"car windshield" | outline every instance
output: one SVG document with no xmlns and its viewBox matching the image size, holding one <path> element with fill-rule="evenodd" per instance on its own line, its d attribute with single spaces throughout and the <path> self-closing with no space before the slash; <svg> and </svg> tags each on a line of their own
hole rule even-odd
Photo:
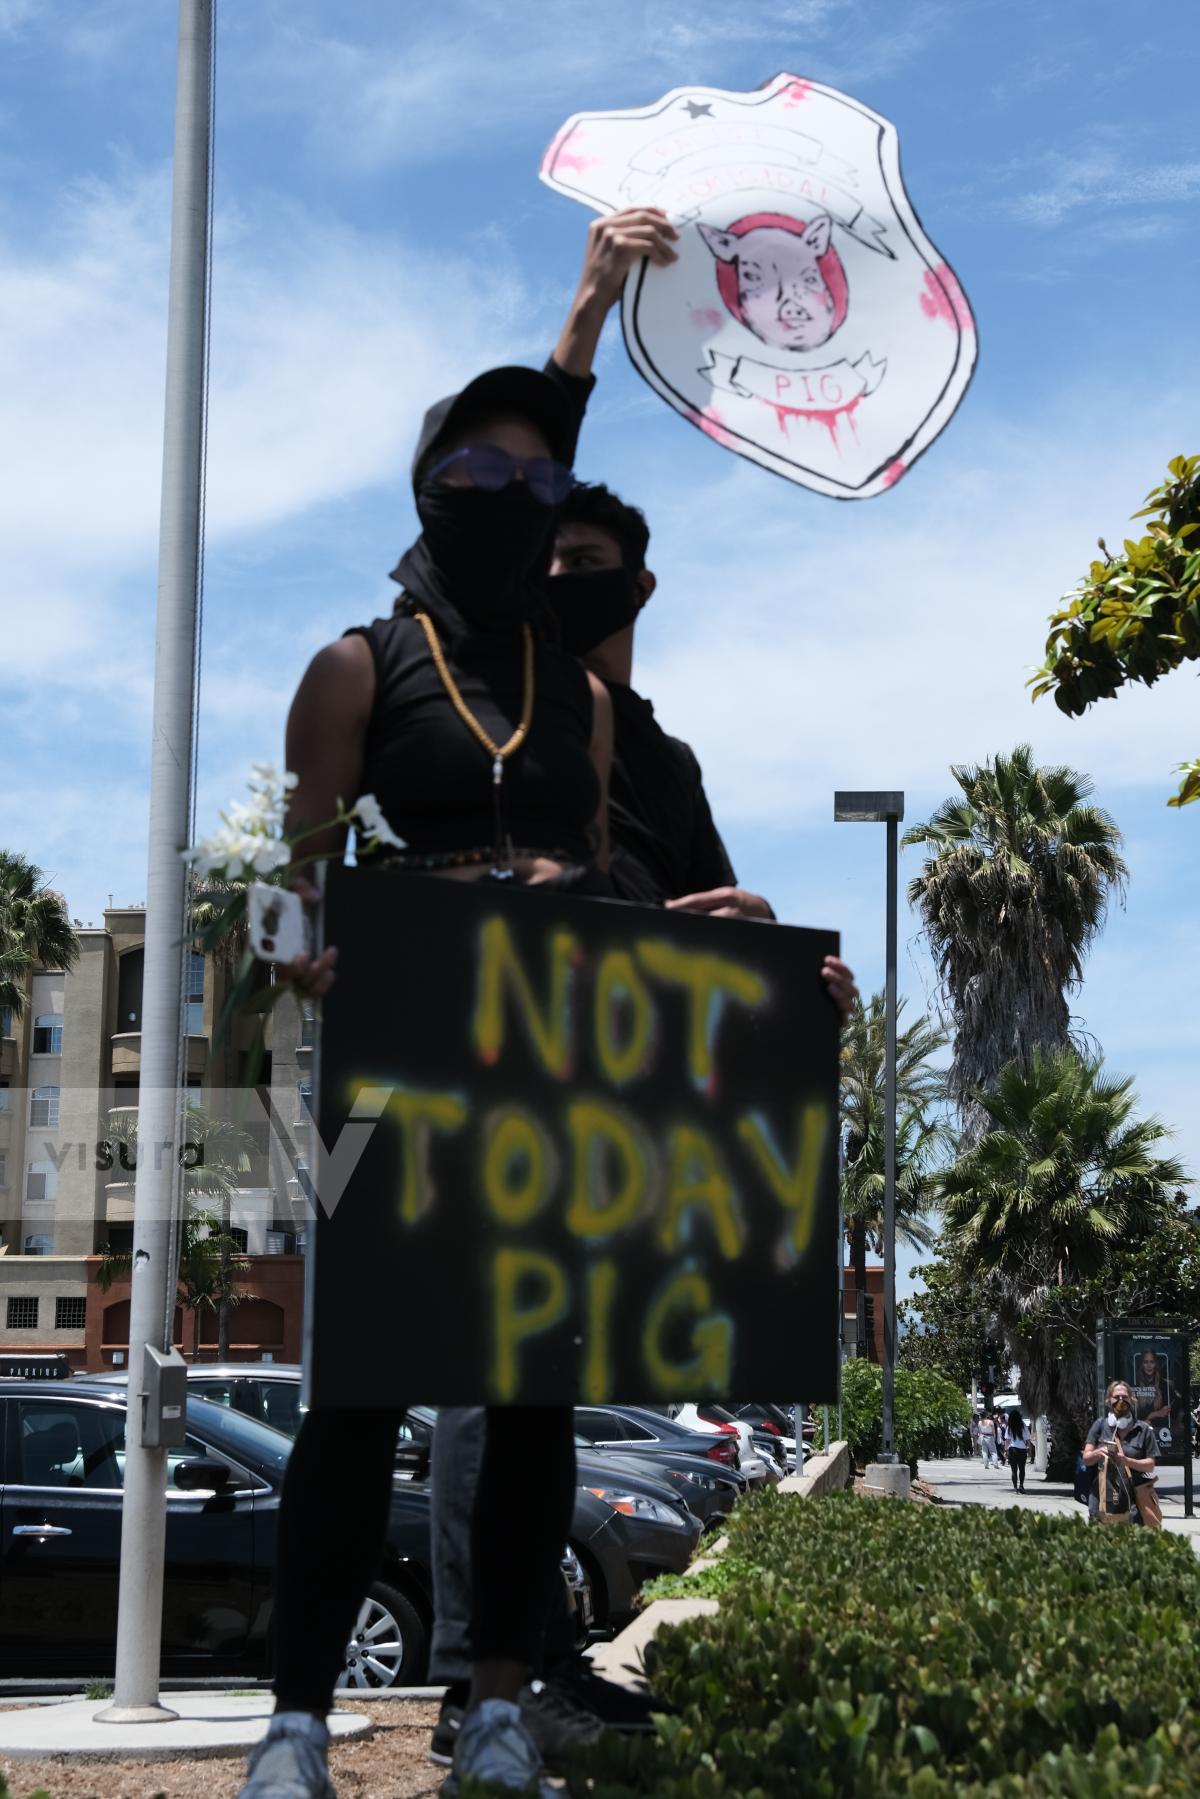
<svg viewBox="0 0 1200 1799">
<path fill-rule="evenodd" d="M 291 1446 L 291 1438 L 257 1420 L 200 1397 L 188 1395 L 188 1423 L 202 1435 L 209 1436 L 215 1444 L 235 1459 L 241 1459 L 266 1471 L 282 1475 Z"/>
</svg>

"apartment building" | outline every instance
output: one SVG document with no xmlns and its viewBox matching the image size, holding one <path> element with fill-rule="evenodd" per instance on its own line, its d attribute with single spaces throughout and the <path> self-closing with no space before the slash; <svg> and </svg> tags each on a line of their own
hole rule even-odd
<svg viewBox="0 0 1200 1799">
<path fill-rule="evenodd" d="M 125 1141 L 139 1098 L 145 907 L 109 905 L 99 926 L 77 924 L 80 957 L 71 972 L 35 969 L 28 981 L 24 1014 L 18 1019 L 0 1012 L 0 1352 L 66 1352 L 73 1367 L 122 1365 L 128 1337 L 128 1282 L 119 1279 L 103 1294 L 95 1282 L 103 1250 L 131 1250 L 137 1144 Z M 240 1285 L 249 1296 L 231 1310 L 231 1354 L 299 1358 L 306 1216 L 303 1196 L 305 1103 L 311 1092 L 312 1023 L 289 995 L 276 1007 L 271 1022 L 270 1053 L 263 1074 L 276 1116 L 294 1139 L 291 1146 L 270 1128 L 268 1109 L 241 1086 L 249 1027 L 219 1044 L 214 1041 L 229 978 L 219 958 L 189 955 L 185 997 L 187 1044 L 185 1081 L 203 1118 L 236 1118 L 250 1145 L 249 1162 L 230 1207 L 233 1234 L 250 1267 Z M 213 1352 L 217 1334 L 215 1313 L 206 1310 L 176 1322 L 176 1338 L 189 1349 L 198 1321 L 200 1342 Z"/>
</svg>

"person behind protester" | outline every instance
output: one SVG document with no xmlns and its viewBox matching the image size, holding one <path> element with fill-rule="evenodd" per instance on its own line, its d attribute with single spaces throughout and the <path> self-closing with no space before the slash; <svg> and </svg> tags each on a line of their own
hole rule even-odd
<svg viewBox="0 0 1200 1799">
<path fill-rule="evenodd" d="M 288 830 L 335 815 L 339 800 L 372 792 L 403 849 L 394 858 L 397 881 L 419 873 L 471 880 L 492 878 L 607 895 L 607 797 L 612 721 L 607 691 L 553 640 L 538 577 L 549 551 L 555 511 L 571 479 L 559 457 L 572 438 L 571 408 L 556 383 L 537 370 L 492 369 L 425 415 L 412 478 L 422 533 L 393 573 L 404 589 L 392 613 L 320 650 L 300 683 L 288 720 L 287 767 L 299 777 L 289 807 Z M 266 1740 L 250 1757 L 242 1799 L 329 1799 L 326 1715 L 355 1617 L 380 1559 L 388 1519 L 396 1441 L 405 1406 L 314 1409 L 306 1413 L 289 1459 L 281 1506 L 275 1611 L 276 1711 Z M 571 1519 L 576 1481 L 570 1407 L 497 1408 L 490 1412 L 473 1519 L 474 1598 L 472 1683 L 449 1789 L 470 1777 L 512 1789 L 542 1791 L 538 1753 L 521 1722 L 516 1697 L 528 1679 Z M 335 976 L 336 946 L 282 969 L 310 996 L 326 992 Z M 331 1533 L 327 1522 L 344 1512 L 346 1468 L 354 1469 L 353 1519 Z M 340 855 L 344 833 L 308 840 L 316 854 Z"/>
<path fill-rule="evenodd" d="M 996 1426 L 994 1418 L 991 1413 L 985 1410 L 981 1415 L 979 1421 L 979 1443 L 983 1468 L 988 1469 L 998 1466 Z"/>
<path fill-rule="evenodd" d="M 1024 1493 L 1029 1442 L 1028 1431 L 1021 1411 L 1016 1407 L 1010 1409 L 1007 1419 L 1007 1459 L 1014 1489 Z"/>
<path fill-rule="evenodd" d="M 1090 1518 L 1095 1522 L 1100 1516 L 1100 1481 L 1105 1481 L 1106 1509 L 1111 1513 L 1123 1513 L 1135 1508 L 1142 1524 L 1161 1529 L 1162 1520 L 1154 1485 L 1156 1444 L 1153 1429 L 1146 1421 L 1136 1420 L 1133 1387 L 1123 1380 L 1113 1380 L 1105 1393 L 1105 1414 L 1090 1427 L 1082 1454 L 1085 1465 L 1097 1471 L 1088 1502 Z"/>
</svg>

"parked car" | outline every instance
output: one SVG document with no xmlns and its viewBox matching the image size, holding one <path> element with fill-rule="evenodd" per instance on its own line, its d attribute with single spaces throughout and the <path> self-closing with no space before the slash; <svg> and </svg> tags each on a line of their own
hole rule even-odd
<svg viewBox="0 0 1200 1799">
<path fill-rule="evenodd" d="M 586 1590 L 581 1592 L 565 1568 L 581 1636 L 621 1628 L 631 1615 L 642 1582 L 661 1572 L 683 1572 L 703 1527 L 697 1509 L 686 1504 L 687 1488 L 629 1465 L 614 1469 L 606 1462 L 581 1472 L 568 1546 L 583 1571 Z M 188 1369 L 189 1390 L 244 1416 L 293 1436 L 303 1413 L 300 1404 L 301 1370 L 296 1365 L 271 1363 L 193 1364 Z M 425 1483 L 437 1413 L 435 1407 L 410 1407 L 397 1445 L 397 1476 L 424 1505 L 427 1563 L 429 1493 Z M 86 1376 L 86 1381 L 106 1381 L 108 1376 Z"/>
<path fill-rule="evenodd" d="M 680 1404 L 672 1408 L 672 1416 L 677 1423 L 701 1433 L 734 1433 L 738 1441 L 740 1467 L 753 1484 L 764 1485 L 770 1477 L 767 1465 L 754 1442 L 751 1426 L 721 1406 L 713 1405 Z"/>
<path fill-rule="evenodd" d="M 575 1407 L 576 1434 L 604 1453 L 635 1454 L 639 1456 L 670 1461 L 681 1456 L 716 1463 L 721 1476 L 749 1484 L 739 1466 L 739 1444 L 734 1434 L 698 1432 L 678 1424 L 666 1414 L 647 1408 L 623 1406 L 595 1407 Z"/>
<path fill-rule="evenodd" d="M 125 1446 L 125 1406 L 123 1388 L 81 1380 L 29 1381 L 0 1380 L 5 1480 L 0 1498 L 0 1671 L 12 1677 L 111 1675 L 114 1657 Z M 230 1408 L 189 1395 L 186 1444 L 167 1453 L 167 1526 L 163 1613 L 163 1674 L 168 1677 L 268 1678 L 271 1670 L 271 1625 L 279 1496 L 290 1445 L 284 1435 Z M 383 1562 L 359 1615 L 342 1683 L 362 1687 L 410 1684 L 424 1677 L 432 1615 L 427 1495 L 395 1483 Z"/>
</svg>

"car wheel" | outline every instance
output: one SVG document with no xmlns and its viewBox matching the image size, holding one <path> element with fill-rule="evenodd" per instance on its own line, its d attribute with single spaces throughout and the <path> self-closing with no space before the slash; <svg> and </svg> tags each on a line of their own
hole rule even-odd
<svg viewBox="0 0 1200 1799">
<path fill-rule="evenodd" d="M 378 1581 L 372 1585 L 360 1611 L 346 1649 L 346 1663 L 337 1682 L 338 1689 L 378 1689 L 412 1684 L 424 1668 L 427 1649 L 426 1629 L 419 1612 L 403 1594 Z"/>
</svg>

